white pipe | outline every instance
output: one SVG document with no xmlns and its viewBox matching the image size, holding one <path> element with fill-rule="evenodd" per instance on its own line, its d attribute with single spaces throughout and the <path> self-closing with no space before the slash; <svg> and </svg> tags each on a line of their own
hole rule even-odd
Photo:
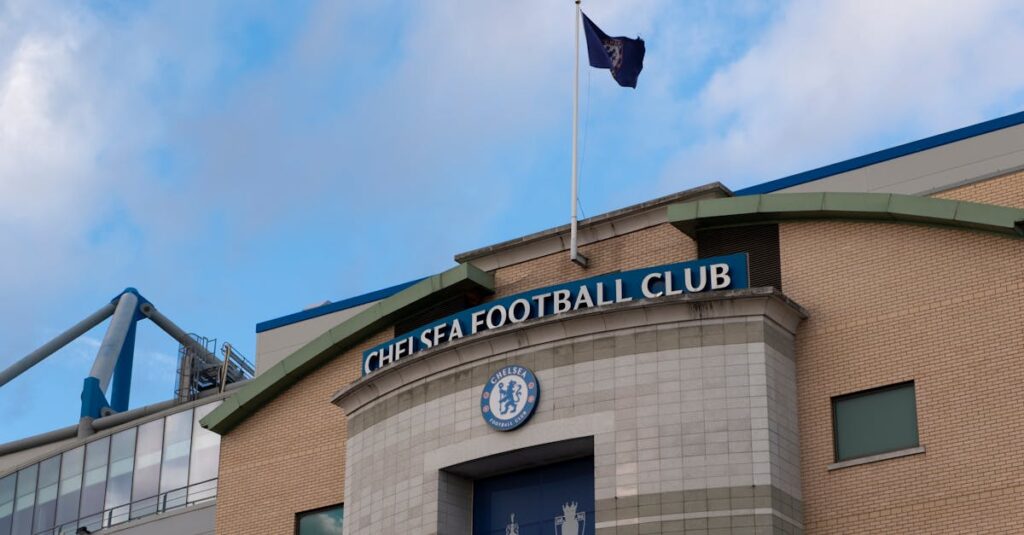
<svg viewBox="0 0 1024 535">
<path fill-rule="evenodd" d="M 0 373 L 0 387 L 10 381 L 62 348 L 69 343 L 98 325 L 110 316 L 115 310 L 115 303 L 108 303 L 92 314 L 21 359 Z"/>
<path fill-rule="evenodd" d="M 98 378 L 100 390 L 106 392 L 128 332 L 132 324 L 138 303 L 138 298 L 134 293 L 126 292 L 121 295 L 90 372 L 90 377 Z"/>
<path fill-rule="evenodd" d="M 221 363 L 220 359 L 211 353 L 183 330 L 161 313 L 151 303 L 145 303 L 140 308 L 141 312 L 145 315 L 159 327 L 181 344 L 191 349 L 203 360 L 205 365 L 219 367 Z"/>
</svg>

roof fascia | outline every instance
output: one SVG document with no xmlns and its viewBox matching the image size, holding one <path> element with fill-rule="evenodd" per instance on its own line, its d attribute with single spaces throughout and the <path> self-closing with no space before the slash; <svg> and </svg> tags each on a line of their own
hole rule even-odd
<svg viewBox="0 0 1024 535">
<path fill-rule="evenodd" d="M 992 205 L 909 195 L 873 193 L 777 193 L 717 199 L 675 204 L 668 206 L 668 221 L 695 240 L 698 229 L 800 219 L 851 219 L 919 223 L 986 231 L 1021 237 L 1024 210 Z"/>
<path fill-rule="evenodd" d="M 278 395 L 321 366 L 411 311 L 462 292 L 473 291 L 493 292 L 495 288 L 493 275 L 469 264 L 463 264 L 444 272 L 427 278 L 378 302 L 338 325 L 328 330 L 249 382 L 201 421 L 203 427 L 223 435 L 227 433 Z"/>
</svg>

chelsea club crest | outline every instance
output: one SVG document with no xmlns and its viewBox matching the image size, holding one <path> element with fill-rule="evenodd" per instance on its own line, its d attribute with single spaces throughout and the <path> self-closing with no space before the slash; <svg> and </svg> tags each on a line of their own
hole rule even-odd
<svg viewBox="0 0 1024 535">
<path fill-rule="evenodd" d="M 484 420 L 492 427 L 500 431 L 509 431 L 523 424 L 533 413 L 540 394 L 539 382 L 535 374 L 523 366 L 511 365 L 500 369 L 491 376 L 485 385 L 481 397 L 481 409 Z"/>
</svg>

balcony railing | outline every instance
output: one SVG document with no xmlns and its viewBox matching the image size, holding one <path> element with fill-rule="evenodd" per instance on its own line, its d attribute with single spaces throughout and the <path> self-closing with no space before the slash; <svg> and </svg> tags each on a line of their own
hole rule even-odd
<svg viewBox="0 0 1024 535">
<path fill-rule="evenodd" d="M 78 533 L 98 533 L 104 528 L 115 526 L 134 520 L 191 506 L 215 501 L 217 494 L 217 478 L 165 492 L 153 497 L 147 498 L 105 510 L 101 513 L 76 520 L 51 529 L 33 532 L 33 535 L 74 535 Z"/>
</svg>

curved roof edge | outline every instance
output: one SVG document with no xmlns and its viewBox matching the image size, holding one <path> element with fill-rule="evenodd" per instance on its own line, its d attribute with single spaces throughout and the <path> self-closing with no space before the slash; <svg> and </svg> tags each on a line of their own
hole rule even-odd
<svg viewBox="0 0 1024 535">
<path fill-rule="evenodd" d="M 779 193 L 707 200 L 675 204 L 668 206 L 668 221 L 683 232 L 695 239 L 698 230 L 711 227 L 795 219 L 858 219 L 932 224 L 993 232 L 1024 237 L 1024 210 L 1000 206 L 909 195 L 874 193 Z"/>
<path fill-rule="evenodd" d="M 380 301 L 322 334 L 249 382 L 201 421 L 203 427 L 224 435 L 282 392 L 344 351 L 352 347 L 391 323 L 398 317 L 414 309 L 461 292 L 477 290 L 491 293 L 495 288 L 493 275 L 468 264 L 462 264 L 445 272 L 426 278 Z"/>
<path fill-rule="evenodd" d="M 734 195 L 741 196 L 769 193 L 880 163 L 937 147 L 1018 125 L 1024 124 L 1024 111 L 1012 114 L 893 147 L 818 168 L 736 190 Z"/>
</svg>

